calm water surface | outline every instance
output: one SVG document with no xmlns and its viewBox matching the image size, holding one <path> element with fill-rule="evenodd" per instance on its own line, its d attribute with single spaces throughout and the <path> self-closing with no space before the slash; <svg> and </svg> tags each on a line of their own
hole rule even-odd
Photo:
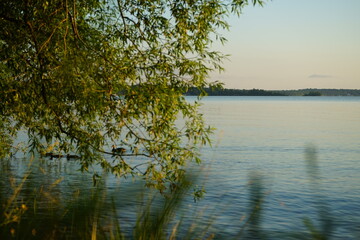
<svg viewBox="0 0 360 240">
<path fill-rule="evenodd" d="M 352 97 L 208 97 L 204 99 L 203 113 L 208 123 L 217 127 L 214 149 L 204 149 L 204 154 L 209 162 L 208 185 L 208 191 L 205 200 L 209 205 L 216 201 L 220 206 L 228 206 L 221 218 L 224 224 L 223 232 L 231 232 L 236 230 L 236 226 L 226 225 L 228 219 L 231 223 L 247 214 L 249 186 L 248 181 L 250 173 L 255 172 L 262 177 L 265 190 L 264 207 L 262 226 L 268 231 L 279 232 L 303 229 L 303 220 L 307 217 L 312 219 L 315 225 L 319 223 L 317 214 L 319 207 L 325 206 L 330 210 L 325 214 L 334 221 L 335 230 L 332 235 L 335 239 L 357 239 L 360 231 L 360 98 Z M 316 151 L 316 158 L 313 162 L 317 168 L 316 177 L 312 176 L 309 172 L 309 163 L 306 159 L 305 154 L 307 147 Z"/>
<path fill-rule="evenodd" d="M 311 219 L 315 226 L 322 227 L 318 215 L 319 207 L 325 209 L 325 218 L 332 221 L 334 229 L 331 235 L 333 239 L 360 239 L 360 98 L 354 97 L 207 97 L 202 100 L 203 104 L 201 110 L 207 123 L 217 128 L 214 137 L 213 148 L 206 147 L 202 149 L 204 162 L 201 181 L 205 184 L 207 192 L 204 199 L 194 204 L 190 198 L 184 205 L 184 211 L 195 212 L 198 216 L 198 210 L 205 210 L 204 217 L 198 219 L 200 223 L 209 219 L 207 214 L 215 217 L 213 226 L 220 240 L 236 234 L 245 223 L 249 216 L 249 190 L 252 183 L 249 179 L 253 174 L 261 179 L 264 196 L 261 227 L 270 239 L 285 239 L 284 233 L 306 231 L 303 221 L 307 218 Z M 76 184 L 83 181 L 91 181 L 90 176 L 81 176 L 77 171 L 78 165 L 73 162 L 63 165 L 49 164 L 49 185 L 59 177 L 64 177 L 63 192 L 76 188 Z M 138 203 L 133 196 L 128 187 L 116 187 L 118 180 L 109 177 L 108 189 L 116 189 L 118 198 L 128 207 Z M 121 210 L 121 217 L 125 222 L 122 227 L 131 227 L 130 221 L 135 217 L 131 211 Z M 312 159 L 306 160 L 306 149 L 314 151 Z M 44 181 L 42 174 L 39 183 Z M 188 97 L 190 101 L 196 98 Z M 121 200 L 125 196 L 127 201 Z M 130 180 L 129 186 L 133 185 Z"/>
</svg>

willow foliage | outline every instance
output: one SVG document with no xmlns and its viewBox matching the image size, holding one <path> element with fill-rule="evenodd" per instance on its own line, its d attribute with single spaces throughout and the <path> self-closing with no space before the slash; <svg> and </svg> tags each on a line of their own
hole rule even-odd
<svg viewBox="0 0 360 240">
<path fill-rule="evenodd" d="M 258 0 L 152 0 L 54 0 L 50 1 L 30 0 L 2 0 L 0 4 L 0 78 L 0 136 L 0 153 L 2 158 L 11 152 L 13 140 L 20 129 L 28 132 L 30 150 L 35 150 L 43 154 L 47 152 L 75 153 L 81 157 L 80 161 L 83 170 L 94 164 L 99 164 L 106 170 L 119 175 L 138 174 L 147 179 L 148 184 L 161 190 L 178 179 L 186 162 L 193 160 L 199 162 L 199 147 L 208 143 L 211 130 L 204 122 L 198 111 L 198 104 L 187 102 L 182 95 L 187 89 L 195 87 L 199 89 L 220 84 L 206 81 L 212 70 L 221 70 L 222 53 L 211 51 L 211 41 L 226 41 L 217 30 L 229 28 L 225 18 L 230 14 L 240 14 L 242 7 L 248 4 L 263 4 Z M 114 155 L 111 149 L 112 145 L 124 147 L 128 151 L 116 155 L 113 162 L 107 155 Z M 134 166 L 129 161 L 134 158 L 141 159 Z"/>
</svg>

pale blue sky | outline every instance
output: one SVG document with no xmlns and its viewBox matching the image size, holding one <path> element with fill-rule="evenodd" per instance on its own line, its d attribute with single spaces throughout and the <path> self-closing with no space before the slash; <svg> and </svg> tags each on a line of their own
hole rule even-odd
<svg viewBox="0 0 360 240">
<path fill-rule="evenodd" d="M 214 48 L 231 55 L 228 61 L 224 61 L 225 72 L 220 75 L 212 74 L 212 80 L 220 80 L 225 83 L 225 88 L 234 88 L 288 89 L 311 88 L 341 88 L 360 89 L 360 0 L 274 0 L 267 1 L 264 7 L 255 7 L 249 6 L 245 7 L 240 18 L 232 17 L 229 20 L 231 27 L 229 32 L 224 32 L 224 36 L 229 40 L 223 48 L 215 44 Z"/>
</svg>

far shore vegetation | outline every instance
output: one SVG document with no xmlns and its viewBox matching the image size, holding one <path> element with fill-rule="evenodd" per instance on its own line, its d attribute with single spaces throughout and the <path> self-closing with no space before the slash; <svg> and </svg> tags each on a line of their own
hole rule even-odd
<svg viewBox="0 0 360 240">
<path fill-rule="evenodd" d="M 190 88 L 186 93 L 186 95 L 191 96 L 198 96 L 199 94 L 203 94 L 209 96 L 360 96 L 360 89 L 315 89 L 311 88 L 294 90 L 275 90 L 251 89 L 226 89 L 228 88 L 219 89 L 205 88 L 203 92 L 195 88 Z"/>
</svg>

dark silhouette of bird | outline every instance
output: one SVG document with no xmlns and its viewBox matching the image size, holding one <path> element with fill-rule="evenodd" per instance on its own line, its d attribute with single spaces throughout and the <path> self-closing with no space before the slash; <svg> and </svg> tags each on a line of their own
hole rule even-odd
<svg viewBox="0 0 360 240">
<path fill-rule="evenodd" d="M 64 155 L 60 154 L 55 154 L 52 152 L 48 152 L 47 154 L 46 152 L 44 156 L 46 157 L 50 157 L 51 160 L 55 158 L 61 159 L 60 158 L 66 157 L 67 160 L 75 159 L 79 159 L 80 157 L 80 156 L 72 154 L 68 154 Z"/>
<path fill-rule="evenodd" d="M 61 154 L 54 154 L 53 152 L 49 152 L 44 155 L 46 157 L 50 157 L 51 160 L 55 159 L 53 158 L 58 158 L 59 159 L 63 157 L 65 157 Z"/>
<path fill-rule="evenodd" d="M 80 156 L 72 154 L 67 154 L 66 156 L 67 160 L 75 159 L 79 159 L 80 157 Z"/>
<path fill-rule="evenodd" d="M 126 149 L 121 147 L 116 148 L 116 146 L 114 145 L 112 145 L 112 150 L 113 154 L 122 154 L 126 152 Z"/>
</svg>

